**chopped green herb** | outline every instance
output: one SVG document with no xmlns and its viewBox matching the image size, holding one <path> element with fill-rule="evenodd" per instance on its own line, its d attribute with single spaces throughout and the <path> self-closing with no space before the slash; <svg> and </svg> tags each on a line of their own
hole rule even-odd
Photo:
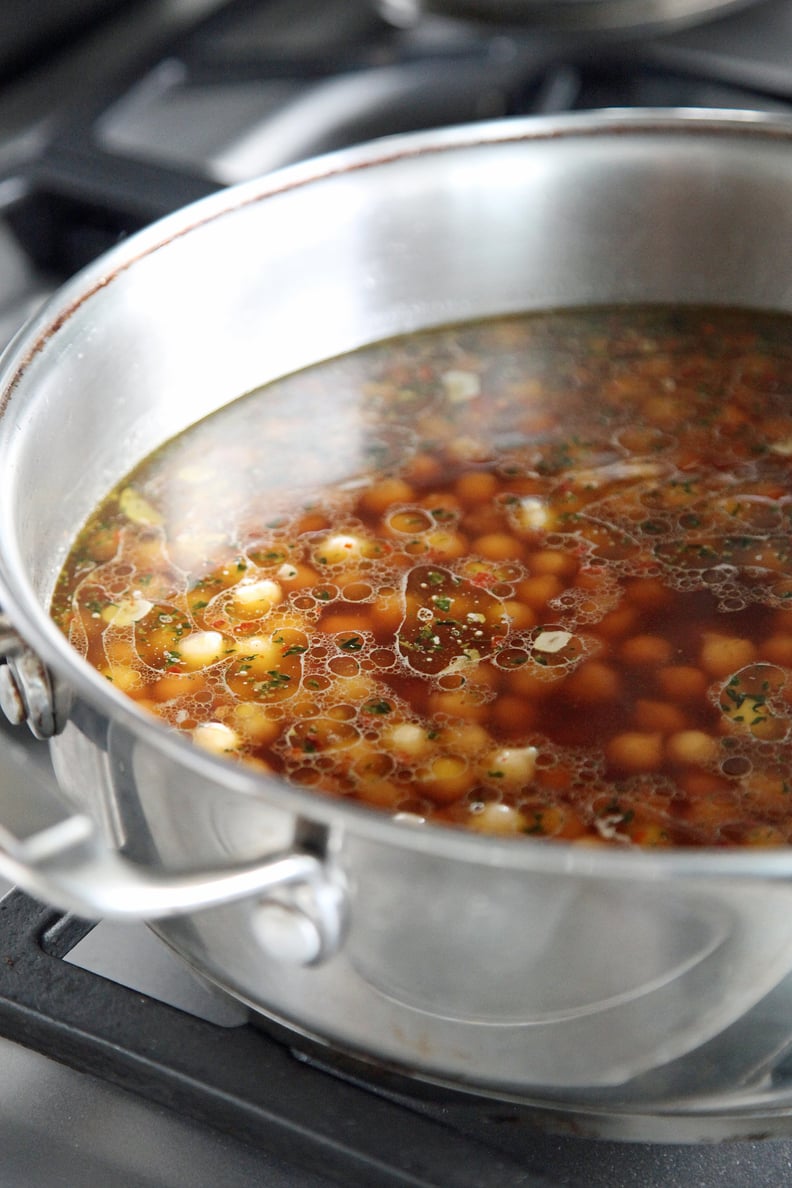
<svg viewBox="0 0 792 1188">
<path fill-rule="evenodd" d="M 381 715 L 387 714 L 392 711 L 392 706 L 387 700 L 380 700 L 367 703 L 363 706 L 364 712 Z"/>
</svg>

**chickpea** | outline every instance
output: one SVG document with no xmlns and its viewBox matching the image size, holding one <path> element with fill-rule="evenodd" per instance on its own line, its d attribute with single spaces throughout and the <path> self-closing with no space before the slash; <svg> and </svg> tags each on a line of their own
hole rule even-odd
<svg viewBox="0 0 792 1188">
<path fill-rule="evenodd" d="M 405 616 L 405 608 L 401 594 L 397 589 L 385 588 L 378 591 L 376 600 L 368 609 L 371 629 L 379 640 L 386 642 L 390 642 L 396 634 Z"/>
<path fill-rule="evenodd" d="M 705 796 L 690 800 L 685 809 L 685 819 L 694 824 L 719 826 L 723 824 L 730 824 L 739 819 L 739 810 L 736 799 L 733 793 L 729 791 L 718 793 L 711 793 Z"/>
<path fill-rule="evenodd" d="M 290 745 L 300 751 L 307 753 L 318 751 L 323 754 L 337 757 L 355 746 L 360 738 L 360 733 L 354 725 L 347 721 L 320 714 L 314 717 L 301 719 L 287 729 L 287 738 Z"/>
<path fill-rule="evenodd" d="M 491 532 L 474 538 L 471 548 L 474 553 L 491 560 L 509 560 L 520 559 L 523 554 L 523 545 L 514 537 L 504 532 Z"/>
<path fill-rule="evenodd" d="M 437 803 L 450 803 L 461 798 L 473 784 L 473 774 L 466 759 L 454 756 L 440 755 L 432 761 L 427 771 L 418 776 L 418 782 L 424 793 Z"/>
<path fill-rule="evenodd" d="M 503 516 L 499 507 L 482 504 L 468 510 L 461 521 L 461 525 L 467 535 L 473 538 L 485 537 L 489 534 L 496 535 L 509 535 L 504 530 Z M 474 552 L 480 552 L 480 550 L 474 548 Z"/>
<path fill-rule="evenodd" d="M 408 507 L 389 512 L 384 518 L 384 527 L 387 532 L 398 540 L 408 537 L 419 536 L 434 527 L 434 521 L 428 512 L 420 508 Z M 414 543 L 410 541 L 406 547 L 410 547 Z"/>
<path fill-rule="evenodd" d="M 524 832 L 528 823 L 524 815 L 515 808 L 506 804 L 495 802 L 487 802 L 481 812 L 471 814 L 467 823 L 472 830 L 483 833 L 506 836 L 518 834 Z"/>
<path fill-rule="evenodd" d="M 672 399 L 666 394 L 660 394 L 650 397 L 643 402 L 642 415 L 649 424 L 672 431 L 688 414 L 688 407 L 678 388 L 676 398 Z"/>
<path fill-rule="evenodd" d="M 637 608 L 629 605 L 625 605 L 607 613 L 598 623 L 596 629 L 599 635 L 609 640 L 615 640 L 628 635 L 634 628 L 639 616 Z"/>
<path fill-rule="evenodd" d="M 690 796 L 696 798 L 712 796 L 720 796 L 729 791 L 730 784 L 727 779 L 711 771 L 694 767 L 690 767 L 679 772 L 676 778 L 676 782 L 681 790 Z"/>
<path fill-rule="evenodd" d="M 488 713 L 488 707 L 478 695 L 464 687 L 453 690 L 434 690 L 429 694 L 428 703 L 430 713 L 434 715 L 442 713 L 451 716 L 479 722 L 486 720 Z"/>
<path fill-rule="evenodd" d="M 526 579 L 519 583 L 516 589 L 516 595 L 519 600 L 535 610 L 542 610 L 551 599 L 558 596 L 563 591 L 563 584 L 556 574 L 544 573 Z"/>
<path fill-rule="evenodd" d="M 487 611 L 487 620 L 497 625 L 501 624 L 508 625 L 510 629 L 517 631 L 529 630 L 537 624 L 537 616 L 535 610 L 526 604 L 514 599 L 508 599 Z"/>
<path fill-rule="evenodd" d="M 148 697 L 140 696 L 135 696 L 135 702 L 138 707 L 155 716 L 161 719 L 163 716 L 163 706 L 158 702 Z"/>
<path fill-rule="evenodd" d="M 567 815 L 564 807 L 540 802 L 529 802 L 520 804 L 521 813 L 528 820 L 524 832 L 528 835 L 536 837 L 548 837 L 557 836 L 558 832 L 564 827 Z"/>
<path fill-rule="evenodd" d="M 278 666 L 283 658 L 283 645 L 275 642 L 272 636 L 255 635 L 246 637 L 237 641 L 234 649 L 236 654 L 243 657 L 255 657 L 254 671 L 263 675 L 267 671 Z"/>
<path fill-rule="evenodd" d="M 629 731 L 613 737 L 606 746 L 606 755 L 609 762 L 627 772 L 647 772 L 655 770 L 660 766 L 662 759 L 662 735 L 658 732 L 649 732 Z"/>
<path fill-rule="evenodd" d="M 460 476 L 455 485 L 455 494 L 462 504 L 468 506 L 489 502 L 497 492 L 499 484 L 497 477 L 490 472 L 474 470 Z"/>
<path fill-rule="evenodd" d="M 269 746 L 277 739 L 281 732 L 283 724 L 269 715 L 265 707 L 248 702 L 244 702 L 234 707 L 231 718 L 235 729 L 247 740 L 261 746 Z"/>
<path fill-rule="evenodd" d="M 787 845 L 787 837 L 782 831 L 772 825 L 757 825 L 745 832 L 741 840 L 743 844 L 755 847 L 772 847 Z"/>
<path fill-rule="evenodd" d="M 672 597 L 671 591 L 657 579 L 649 578 L 632 579 L 627 585 L 627 597 L 632 604 L 642 609 L 657 609 L 667 605 Z"/>
<path fill-rule="evenodd" d="M 657 680 L 664 694 L 675 701 L 689 701 L 699 699 L 705 695 L 708 683 L 707 676 L 700 669 L 686 665 L 678 665 L 662 667 L 658 672 Z"/>
<path fill-rule="evenodd" d="M 461 533 L 441 528 L 437 528 L 422 537 L 429 552 L 438 559 L 452 559 L 464 557 L 468 554 L 470 548 L 467 538 Z"/>
<path fill-rule="evenodd" d="M 554 829 L 546 831 L 558 840 L 577 841 L 586 833 L 586 826 L 580 816 L 567 806 L 555 806 L 554 813 L 557 817 L 557 822 Z"/>
<path fill-rule="evenodd" d="M 760 644 L 759 655 L 764 660 L 787 667 L 792 667 L 792 634 L 775 634 Z"/>
<path fill-rule="evenodd" d="M 674 763 L 704 766 L 717 760 L 720 748 L 718 740 L 705 732 L 700 730 L 692 729 L 677 731 L 669 738 L 666 744 L 666 750 L 669 757 Z"/>
<path fill-rule="evenodd" d="M 536 720 L 537 714 L 537 707 L 535 703 L 522 698 L 509 695 L 503 695 L 495 702 L 492 709 L 492 720 L 494 724 L 511 737 L 519 738 L 532 728 Z"/>
<path fill-rule="evenodd" d="M 430 512 L 438 523 L 446 523 L 458 519 L 462 512 L 462 505 L 456 496 L 446 491 L 436 491 L 425 495 L 421 500 L 421 505 Z"/>
<path fill-rule="evenodd" d="M 782 813 L 788 811 L 792 797 L 792 782 L 782 776 L 759 771 L 752 773 L 746 795 L 754 805 L 763 811 Z"/>
<path fill-rule="evenodd" d="M 634 844 L 649 848 L 668 847 L 672 845 L 672 840 L 668 827 L 656 822 L 645 822 L 628 827 L 628 835 Z"/>
<path fill-rule="evenodd" d="M 379 689 L 374 679 L 364 673 L 357 673 L 348 675 L 341 674 L 333 677 L 327 695 L 332 702 L 353 705 L 358 705 L 367 700 L 376 700 L 379 695 Z"/>
<path fill-rule="evenodd" d="M 527 557 L 527 566 L 533 574 L 553 574 L 558 577 L 567 580 L 572 579 L 579 569 L 579 561 L 569 553 L 553 549 L 542 549 L 530 553 Z"/>
<path fill-rule="evenodd" d="M 542 767 L 537 773 L 538 779 L 541 784 L 542 788 L 553 789 L 557 791 L 562 791 L 568 789 L 572 783 L 573 773 L 571 769 L 567 764 L 556 762 L 550 766 Z"/>
<path fill-rule="evenodd" d="M 331 523 L 326 513 L 317 509 L 307 510 L 299 517 L 294 525 L 293 533 L 295 537 L 305 534 L 319 531 L 329 528 Z"/>
<path fill-rule="evenodd" d="M 536 768 L 537 749 L 533 746 L 523 746 L 521 747 L 500 747 L 487 753 L 484 757 L 482 765 L 483 770 L 488 779 L 497 783 L 497 787 L 510 791 L 524 787 L 532 781 Z"/>
<path fill-rule="evenodd" d="M 484 727 L 474 722 L 460 722 L 449 726 L 443 730 L 442 736 L 444 745 L 454 754 L 472 756 L 478 754 L 491 741 L 489 733 Z"/>
<path fill-rule="evenodd" d="M 124 665 L 133 665 L 138 658 L 132 641 L 124 637 L 112 638 L 105 637 L 104 647 L 106 656 L 111 665 L 117 664 Z"/>
<path fill-rule="evenodd" d="M 446 448 L 449 458 L 456 462 L 482 462 L 486 460 L 490 452 L 489 444 L 479 438 L 468 435 L 460 435 L 449 441 Z"/>
<path fill-rule="evenodd" d="M 756 659 L 756 647 L 749 639 L 730 637 L 710 632 L 705 635 L 700 655 L 700 660 L 703 668 L 712 677 L 725 678 Z"/>
<path fill-rule="evenodd" d="M 417 454 L 407 461 L 405 471 L 408 481 L 421 485 L 425 485 L 431 482 L 435 482 L 440 479 L 442 470 L 440 462 L 435 456 L 427 454 Z"/>
<path fill-rule="evenodd" d="M 584 662 L 566 678 L 565 688 L 572 699 L 588 704 L 614 700 L 620 695 L 621 683 L 618 674 L 610 665 L 596 659 Z"/>
<path fill-rule="evenodd" d="M 365 490 L 359 498 L 358 505 L 363 512 L 369 515 L 378 517 L 384 515 L 393 504 L 408 503 L 414 499 L 414 492 L 412 486 L 403 479 L 396 477 L 389 477 L 374 483 Z"/>
<path fill-rule="evenodd" d="M 383 731 L 382 740 L 383 744 L 388 751 L 403 761 L 413 761 L 424 757 L 432 751 L 432 744 L 424 727 L 414 722 L 400 722 L 388 727 Z"/>
<path fill-rule="evenodd" d="M 679 707 L 671 703 L 643 698 L 636 699 L 633 721 L 639 730 L 669 734 L 684 730 L 687 724 L 686 716 Z"/>
<path fill-rule="evenodd" d="M 191 669 L 200 669 L 211 665 L 223 657 L 228 651 L 233 650 L 228 640 L 219 631 L 211 631 L 195 632 L 182 638 L 179 642 L 178 649 L 178 654 L 182 664 Z"/>
<path fill-rule="evenodd" d="M 672 649 L 671 644 L 662 637 L 650 635 L 636 635 L 624 641 L 621 648 L 620 655 L 627 664 L 636 665 L 658 665 L 667 663 L 671 659 Z"/>
<path fill-rule="evenodd" d="M 236 751 L 240 744 L 239 735 L 232 729 L 221 722 L 213 721 L 196 726 L 192 733 L 193 741 L 204 749 L 214 754 L 222 754 Z"/>
<path fill-rule="evenodd" d="M 538 675 L 532 665 L 516 667 L 508 671 L 506 682 L 509 689 L 512 693 L 522 699 L 533 701 L 545 698 L 548 692 L 548 680 L 543 676 Z"/>
<path fill-rule="evenodd" d="M 338 611 L 331 611 L 322 616 L 318 625 L 320 631 L 329 635 L 338 636 L 359 635 L 369 629 L 369 625 L 366 615 L 362 609 L 348 612 Z"/>
<path fill-rule="evenodd" d="M 361 558 L 371 555 L 372 548 L 371 543 L 361 536 L 351 533 L 334 533 L 320 542 L 314 550 L 314 556 L 319 565 L 337 565 L 355 563 L 359 562 Z"/>
<path fill-rule="evenodd" d="M 256 581 L 239 583 L 234 589 L 231 601 L 236 615 L 247 618 L 255 618 L 263 616 L 283 599 L 283 590 L 279 583 L 269 579 L 261 579 Z"/>
<path fill-rule="evenodd" d="M 150 691 L 157 701 L 169 701 L 191 696 L 205 687 L 206 681 L 200 672 L 186 674 L 168 673 L 161 677 L 151 686 Z"/>
<path fill-rule="evenodd" d="M 378 807 L 393 809 L 403 798 L 405 790 L 393 782 L 383 778 L 374 778 L 361 781 L 357 786 L 357 794 L 368 803 Z"/>
<path fill-rule="evenodd" d="M 100 669 L 101 674 L 119 690 L 129 695 L 133 695 L 138 691 L 142 691 L 144 687 L 144 680 L 141 672 L 127 665 L 116 664 L 109 667 Z"/>
<path fill-rule="evenodd" d="M 276 573 L 277 578 L 284 592 L 288 593 L 294 590 L 309 588 L 319 583 L 320 579 L 316 570 L 310 566 L 300 563 L 283 562 L 279 567 Z"/>
</svg>

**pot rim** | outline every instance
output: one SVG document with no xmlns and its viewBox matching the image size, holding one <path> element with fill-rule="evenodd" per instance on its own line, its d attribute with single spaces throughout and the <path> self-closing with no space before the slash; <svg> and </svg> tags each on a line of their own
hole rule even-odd
<svg viewBox="0 0 792 1188">
<path fill-rule="evenodd" d="M 589 0 L 565 0 L 560 4 L 553 0 L 509 0 L 493 6 L 485 0 L 382 0 L 380 7 L 386 18 L 396 25 L 409 27 L 427 13 L 481 23 L 485 25 L 510 23 L 518 27 L 535 28 L 561 36 L 582 30 L 603 36 L 628 32 L 665 31 L 692 23 L 706 21 L 750 5 L 756 0 L 631 0 L 600 0 L 596 5 Z"/>
<path fill-rule="evenodd" d="M 27 646 L 81 698 L 179 765 L 242 795 L 267 798 L 295 814 L 339 829 L 345 826 L 370 838 L 459 860 L 546 873 L 661 880 L 684 877 L 778 879 L 792 877 L 792 847 L 762 850 L 700 848 L 657 850 L 627 850 L 582 846 L 567 842 L 485 836 L 460 828 L 399 822 L 379 810 L 289 785 L 205 752 L 162 725 L 109 685 L 74 651 L 40 604 L 27 580 L 10 520 L 0 497 L 0 603 Z M 64 284 L 17 334 L 0 358 L 0 434 L 16 388 L 31 362 L 67 327 L 73 314 L 138 261 L 208 223 L 255 203 L 340 175 L 381 166 L 400 159 L 464 148 L 482 149 L 495 144 L 629 135 L 743 138 L 792 143 L 792 118 L 755 112 L 712 109 L 647 109 L 637 108 L 496 120 L 389 137 L 311 159 L 206 197 L 154 223 L 107 252 Z"/>
</svg>

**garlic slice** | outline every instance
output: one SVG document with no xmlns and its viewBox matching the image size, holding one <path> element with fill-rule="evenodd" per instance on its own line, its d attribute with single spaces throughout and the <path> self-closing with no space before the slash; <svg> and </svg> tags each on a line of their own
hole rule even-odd
<svg viewBox="0 0 792 1188">
<path fill-rule="evenodd" d="M 573 637 L 572 632 L 561 630 L 542 631 L 534 640 L 533 645 L 534 650 L 551 654 L 556 653 L 563 649 Z"/>
</svg>

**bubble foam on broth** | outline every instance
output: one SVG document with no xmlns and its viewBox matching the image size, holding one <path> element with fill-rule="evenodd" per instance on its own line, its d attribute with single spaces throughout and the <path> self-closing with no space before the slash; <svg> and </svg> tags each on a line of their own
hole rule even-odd
<svg viewBox="0 0 792 1188">
<path fill-rule="evenodd" d="M 81 533 L 58 586 L 52 612 L 73 643 L 115 685 L 199 744 L 331 794 L 358 798 L 387 811 L 490 832 L 613 845 L 785 844 L 792 834 L 789 709 L 792 704 L 792 516 L 789 322 L 781 316 L 660 309 L 548 314 L 454 327 L 380 345 L 272 384 L 196 427 L 155 455 L 114 492 Z"/>
</svg>

